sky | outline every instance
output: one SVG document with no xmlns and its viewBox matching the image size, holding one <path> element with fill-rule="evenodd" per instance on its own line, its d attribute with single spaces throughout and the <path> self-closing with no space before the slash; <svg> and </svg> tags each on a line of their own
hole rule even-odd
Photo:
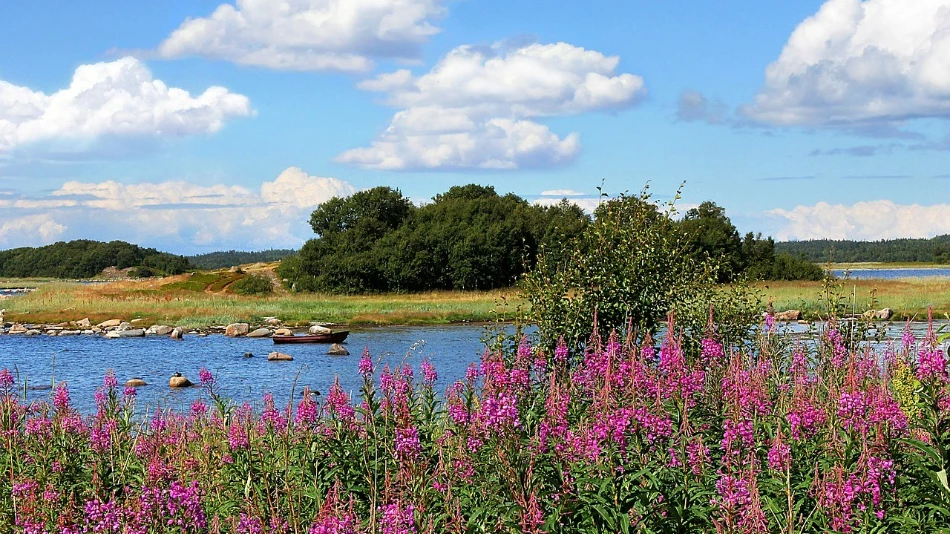
<svg viewBox="0 0 950 534">
<path fill-rule="evenodd" d="M 0 249 L 75 239 L 124 240 L 186 255 L 228 249 L 296 248 L 313 235 L 307 223 L 313 208 L 330 198 L 386 184 L 420 204 L 454 185 L 478 183 L 543 204 L 566 198 L 590 210 L 600 194 L 636 193 L 646 186 L 661 203 L 673 200 L 680 213 L 708 199 L 723 207 L 741 232 L 755 231 L 783 240 L 924 237 L 950 233 L 950 0 L 645 1 L 347 0 L 260 0 L 149 2 L 35 0 L 0 4 L 0 209 Z"/>
</svg>

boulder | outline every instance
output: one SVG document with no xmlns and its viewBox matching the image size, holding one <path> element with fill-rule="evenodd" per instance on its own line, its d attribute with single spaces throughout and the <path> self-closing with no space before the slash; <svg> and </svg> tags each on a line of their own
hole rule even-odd
<svg viewBox="0 0 950 534">
<path fill-rule="evenodd" d="M 183 337 L 183 329 L 180 327 L 176 327 L 170 332 L 169 337 L 173 339 L 182 339 Z"/>
<path fill-rule="evenodd" d="M 893 310 L 889 308 L 885 308 L 875 312 L 875 318 L 882 320 L 890 320 L 893 315 Z"/>
<path fill-rule="evenodd" d="M 267 361 L 292 361 L 293 357 L 288 354 L 275 351 L 268 354 Z"/>
<path fill-rule="evenodd" d="M 123 322 L 118 319 L 111 319 L 98 324 L 97 326 L 100 328 L 111 328 L 119 326 Z"/>
<path fill-rule="evenodd" d="M 264 323 L 271 326 L 277 326 L 281 324 L 281 321 L 275 317 L 268 317 L 264 318 Z"/>
<path fill-rule="evenodd" d="M 23 325 L 19 323 L 17 323 L 9 327 L 8 334 L 23 334 L 27 333 L 28 329 Z"/>
<path fill-rule="evenodd" d="M 350 355 L 346 348 L 339 344 L 332 344 L 329 349 L 327 354 L 337 356 L 343 356 Z"/>
<path fill-rule="evenodd" d="M 280 328 L 275 331 L 273 335 L 276 336 L 293 336 L 294 334 L 292 330 L 288 328 Z"/>
<path fill-rule="evenodd" d="M 118 326 L 119 331 L 120 330 L 128 330 L 133 328 L 133 326 L 130 322 L 122 321 Z"/>
<path fill-rule="evenodd" d="M 151 335 L 165 336 L 169 335 L 172 331 L 172 327 L 165 325 L 152 325 L 147 331 L 146 329 L 146 334 Z"/>
<path fill-rule="evenodd" d="M 92 328 L 91 327 L 91 321 L 87 318 L 85 318 L 75 322 L 75 326 L 83 330 Z"/>
<path fill-rule="evenodd" d="M 243 358 L 252 358 L 254 357 L 253 353 L 249 352 L 245 352 L 243 355 Z"/>
<path fill-rule="evenodd" d="M 43 332 L 37 329 L 30 329 L 26 331 L 25 335 L 28 336 L 42 335 Z"/>
<path fill-rule="evenodd" d="M 87 329 L 82 331 L 82 335 L 92 335 L 96 333 L 91 329 Z"/>
<path fill-rule="evenodd" d="M 265 328 L 258 328 L 246 334 L 247 337 L 252 338 L 258 338 L 269 337 L 273 334 L 269 329 Z"/>
<path fill-rule="evenodd" d="M 314 325 L 310 327 L 309 332 L 311 334 L 328 334 L 332 332 L 332 330 L 328 328 L 321 325 Z"/>
<path fill-rule="evenodd" d="M 125 387 L 142 387 L 148 385 L 144 380 L 138 377 L 134 377 L 124 383 Z"/>
<path fill-rule="evenodd" d="M 174 388 L 181 388 L 190 387 L 193 385 L 191 381 L 177 372 L 169 379 L 169 387 Z"/>
<path fill-rule="evenodd" d="M 118 332 L 119 336 L 123 338 L 140 337 L 145 337 L 145 329 L 133 329 L 121 330 Z"/>
<path fill-rule="evenodd" d="M 108 332 L 104 335 L 105 338 L 112 339 L 117 339 L 121 337 L 122 337 L 120 332 L 118 331 L 113 330 Z"/>
<path fill-rule="evenodd" d="M 56 335 L 63 336 L 76 336 L 81 335 L 81 331 L 79 330 L 62 330 Z"/>
<path fill-rule="evenodd" d="M 779 321 L 797 321 L 801 319 L 801 310 L 787 310 L 775 313 L 775 319 Z"/>
<path fill-rule="evenodd" d="M 233 337 L 242 336 L 247 334 L 249 330 L 249 325 L 246 323 L 232 323 L 227 326 L 225 330 L 225 335 L 229 337 Z"/>
</svg>

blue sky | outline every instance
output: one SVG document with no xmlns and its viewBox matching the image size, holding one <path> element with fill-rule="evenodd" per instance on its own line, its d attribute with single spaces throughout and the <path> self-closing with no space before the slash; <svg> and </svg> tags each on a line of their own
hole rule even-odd
<svg viewBox="0 0 950 534">
<path fill-rule="evenodd" d="M 258 0 L 157 3 L 104 2 L 68 3 L 37 0 L 5 4 L 0 17 L 0 123 L 0 249 L 78 238 L 123 239 L 182 253 L 297 246 L 310 236 L 306 221 L 313 207 L 332 196 L 387 184 L 420 202 L 456 184 L 477 182 L 539 202 L 568 197 L 589 208 L 601 183 L 607 192 L 638 191 L 646 183 L 663 200 L 685 182 L 681 209 L 709 199 L 723 205 L 741 231 L 761 231 L 781 239 L 925 237 L 950 232 L 950 0 L 845 0 L 782 2 L 573 2 L 442 0 Z"/>
</svg>

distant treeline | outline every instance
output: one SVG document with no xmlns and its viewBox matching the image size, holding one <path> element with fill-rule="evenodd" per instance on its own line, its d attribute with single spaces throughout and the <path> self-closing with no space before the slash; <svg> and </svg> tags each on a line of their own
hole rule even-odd
<svg viewBox="0 0 950 534">
<path fill-rule="evenodd" d="M 336 197 L 319 206 L 311 215 L 310 224 L 318 237 L 307 242 L 298 254 L 284 258 L 277 272 L 295 290 L 346 293 L 440 290 L 480 290 L 511 286 L 536 263 L 542 249 L 550 262 L 571 256 L 565 251 L 585 232 L 593 218 L 568 200 L 552 206 L 535 205 L 514 194 L 498 195 L 492 187 L 474 185 L 454 186 L 425 205 L 415 206 L 397 190 L 380 186 L 343 198 Z M 796 256 L 775 253 L 773 239 L 751 234 L 741 238 L 722 208 L 708 202 L 688 212 L 683 220 L 671 226 L 685 245 L 682 253 L 713 257 L 722 268 L 717 277 L 724 282 L 743 277 L 762 279 L 821 279 L 821 268 Z M 669 217 L 654 208 L 655 217 Z"/>
<path fill-rule="evenodd" d="M 928 239 L 901 239 L 874 241 L 828 240 L 814 240 L 776 243 L 776 250 L 803 256 L 812 261 L 820 263 L 834 262 L 920 262 L 950 264 L 950 235 L 944 235 Z"/>
<path fill-rule="evenodd" d="M 262 262 L 272 262 L 281 260 L 286 257 L 297 252 L 291 249 L 270 249 L 262 251 L 239 251 L 235 250 L 221 251 L 189 256 L 187 258 L 190 263 L 197 268 L 202 269 L 216 269 L 246 264 Z"/>
<path fill-rule="evenodd" d="M 88 240 L 67 241 L 36 248 L 19 248 L 0 251 L 0 276 L 8 277 L 90 278 L 99 274 L 106 268 L 112 266 L 122 269 L 138 266 L 137 273 L 141 276 L 149 276 L 153 274 L 179 274 L 189 269 L 190 265 L 185 257 L 157 251 L 151 248 L 144 248 L 121 241 L 114 241 L 106 243 Z"/>
</svg>

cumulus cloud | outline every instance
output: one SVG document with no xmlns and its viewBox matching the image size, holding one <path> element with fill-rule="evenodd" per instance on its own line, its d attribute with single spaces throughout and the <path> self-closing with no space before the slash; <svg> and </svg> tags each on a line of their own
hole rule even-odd
<svg viewBox="0 0 950 534">
<path fill-rule="evenodd" d="M 722 124 L 726 122 L 726 105 L 718 101 L 711 101 L 705 97 L 702 93 L 691 90 L 686 90 L 681 93 L 677 103 L 676 120 L 683 122 L 704 122 L 708 124 L 717 125 Z"/>
<path fill-rule="evenodd" d="M 491 47 L 461 46 L 451 51 L 427 73 L 416 77 L 406 69 L 384 74 L 358 84 L 361 89 L 385 93 L 384 103 L 399 109 L 388 127 L 370 146 L 345 151 L 336 159 L 341 162 L 379 169 L 513 169 L 556 165 L 573 161 L 580 149 L 579 137 L 575 132 L 562 137 L 531 119 L 624 109 L 635 104 L 647 94 L 642 77 L 631 74 L 616 74 L 619 58 L 563 43 L 510 47 L 501 43 Z"/>
<path fill-rule="evenodd" d="M 62 238 L 118 239 L 174 251 L 193 252 L 221 249 L 257 249 L 298 246 L 313 234 L 307 223 L 311 211 L 319 204 L 335 196 L 348 196 L 356 190 L 348 183 L 335 178 L 311 176 L 299 168 L 290 167 L 272 181 L 262 182 L 259 191 L 232 185 L 200 185 L 182 181 L 130 184 L 113 181 L 95 182 L 68 181 L 47 197 L 36 199 L 10 197 L 0 198 L 0 208 L 12 214 L 12 218 L 0 228 L 0 243 L 10 246 L 34 246 Z"/>
<path fill-rule="evenodd" d="M 822 202 L 812 206 L 798 206 L 789 210 L 777 209 L 767 212 L 777 223 L 775 235 L 778 240 L 839 239 L 866 240 L 875 240 L 901 238 L 926 238 L 950 233 L 950 204 L 922 205 L 900 205 L 888 200 L 857 202 L 852 205 L 829 204 Z"/>
<path fill-rule="evenodd" d="M 569 189 L 555 189 L 553 190 L 547 190 L 540 193 L 541 196 L 550 197 L 563 197 L 584 196 L 585 193 Z"/>
<path fill-rule="evenodd" d="M 803 21 L 791 35 L 779 58 L 766 69 L 764 87 L 743 111 L 752 119 L 776 125 L 845 126 L 863 123 L 902 121 L 920 117 L 950 117 L 950 0 L 827 0 L 816 14 Z"/>
<path fill-rule="evenodd" d="M 420 45 L 440 30 L 432 22 L 445 15 L 444 0 L 237 0 L 235 5 L 228 3 L 219 5 L 209 17 L 187 18 L 158 48 L 157 53 L 164 58 L 199 56 L 251 66 L 282 70 L 309 71 L 331 70 L 353 72 L 366 71 L 372 68 L 374 57 L 405 59 L 418 59 Z"/>
<path fill-rule="evenodd" d="M 135 58 L 125 57 L 115 61 L 84 65 L 76 69 L 69 87 L 49 95 L 0 80 L 0 153 L 21 146 L 38 143 L 55 145 L 57 149 L 75 150 L 90 147 L 97 140 L 105 138 L 162 139 L 218 132 L 227 119 L 252 115 L 250 103 L 247 97 L 229 92 L 225 87 L 213 86 L 196 96 L 182 89 L 167 86 L 163 81 L 154 79 L 145 65 Z"/>
<path fill-rule="evenodd" d="M 579 207 L 587 213 L 593 213 L 603 200 L 599 197 L 577 197 L 579 196 L 567 197 L 564 196 L 560 197 L 543 197 L 535 200 L 533 204 L 541 206 L 555 206 L 559 204 L 564 200 Z"/>
</svg>

